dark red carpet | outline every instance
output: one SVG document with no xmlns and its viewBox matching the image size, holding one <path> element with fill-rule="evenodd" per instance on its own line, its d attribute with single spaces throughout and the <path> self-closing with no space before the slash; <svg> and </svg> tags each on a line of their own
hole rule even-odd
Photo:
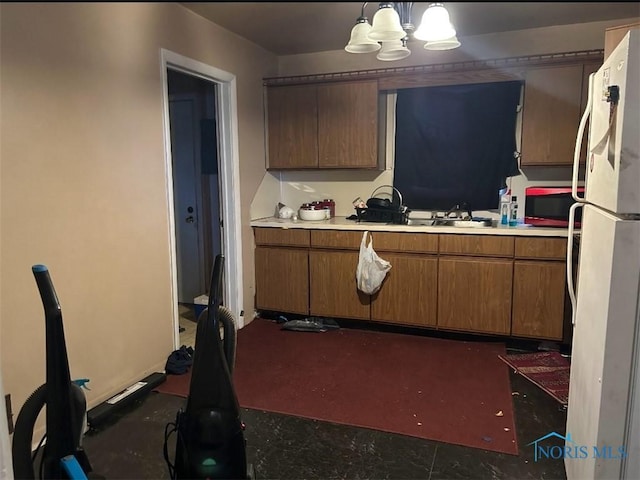
<svg viewBox="0 0 640 480">
<path fill-rule="evenodd" d="M 517 372 L 535 384 L 550 395 L 555 399 L 564 405 L 568 404 L 569 383 L 570 375 L 570 362 L 558 352 L 551 351 L 549 352 L 540 352 L 524 354 L 502 355 L 500 358 Z"/>
<path fill-rule="evenodd" d="M 282 331 L 279 324 L 258 318 L 239 331 L 234 382 L 239 401 L 242 407 L 274 412 L 395 433 L 517 455 L 518 451 L 514 421 L 508 367 L 497 357 L 506 353 L 502 343 L 465 342 L 410 335 L 347 329 L 322 333 Z M 186 396 L 188 391 L 189 374 L 180 376 L 168 375 L 167 381 L 158 387 L 158 391 Z"/>
</svg>

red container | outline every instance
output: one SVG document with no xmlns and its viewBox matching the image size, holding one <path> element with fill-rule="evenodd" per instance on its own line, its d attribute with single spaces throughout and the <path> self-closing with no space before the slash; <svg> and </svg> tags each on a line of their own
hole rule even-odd
<svg viewBox="0 0 640 480">
<path fill-rule="evenodd" d="M 330 216 L 333 218 L 335 215 L 335 203 L 333 199 L 324 199 L 322 202 L 323 207 L 328 207 L 330 211 Z"/>
</svg>

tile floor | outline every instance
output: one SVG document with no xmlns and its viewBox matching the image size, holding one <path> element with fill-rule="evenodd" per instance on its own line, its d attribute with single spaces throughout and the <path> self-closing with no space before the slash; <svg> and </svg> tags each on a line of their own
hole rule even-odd
<svg viewBox="0 0 640 480">
<path fill-rule="evenodd" d="M 545 459 L 535 462 L 533 448 L 529 443 L 552 431 L 565 434 L 566 408 L 521 376 L 511 372 L 511 383 L 516 421 L 519 455 L 510 455 L 376 431 L 249 409 L 242 409 L 242 418 L 246 425 L 247 457 L 258 479 L 489 479 L 566 479 L 562 460 Z M 162 453 L 165 425 L 175 420 L 176 413 L 185 403 L 183 398 L 153 392 L 116 414 L 105 423 L 87 433 L 83 443 L 96 473 L 111 479 L 167 479 L 169 475 Z M 171 458 L 176 439 L 173 435 L 168 444 Z"/>
</svg>

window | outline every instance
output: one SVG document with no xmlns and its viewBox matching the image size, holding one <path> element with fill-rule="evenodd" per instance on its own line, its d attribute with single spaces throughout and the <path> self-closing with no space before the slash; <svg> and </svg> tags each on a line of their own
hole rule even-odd
<svg viewBox="0 0 640 480">
<path fill-rule="evenodd" d="M 414 210 L 447 210 L 458 204 L 467 203 L 471 210 L 484 210 L 497 208 L 499 200 L 498 191 L 504 187 L 506 178 L 519 174 L 516 156 L 515 128 L 522 81 L 508 81 L 503 82 L 402 89 L 397 92 L 394 185 L 401 193 L 406 206 Z"/>
</svg>

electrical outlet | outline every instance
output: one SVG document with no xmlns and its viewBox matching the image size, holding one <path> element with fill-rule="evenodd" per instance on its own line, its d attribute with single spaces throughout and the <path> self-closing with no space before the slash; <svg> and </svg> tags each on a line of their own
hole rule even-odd
<svg viewBox="0 0 640 480">
<path fill-rule="evenodd" d="M 6 408 L 7 420 L 9 434 L 12 434 L 14 432 L 13 415 L 11 405 L 11 398 L 10 394 L 6 394 L 5 397 L 5 404 Z"/>
</svg>

